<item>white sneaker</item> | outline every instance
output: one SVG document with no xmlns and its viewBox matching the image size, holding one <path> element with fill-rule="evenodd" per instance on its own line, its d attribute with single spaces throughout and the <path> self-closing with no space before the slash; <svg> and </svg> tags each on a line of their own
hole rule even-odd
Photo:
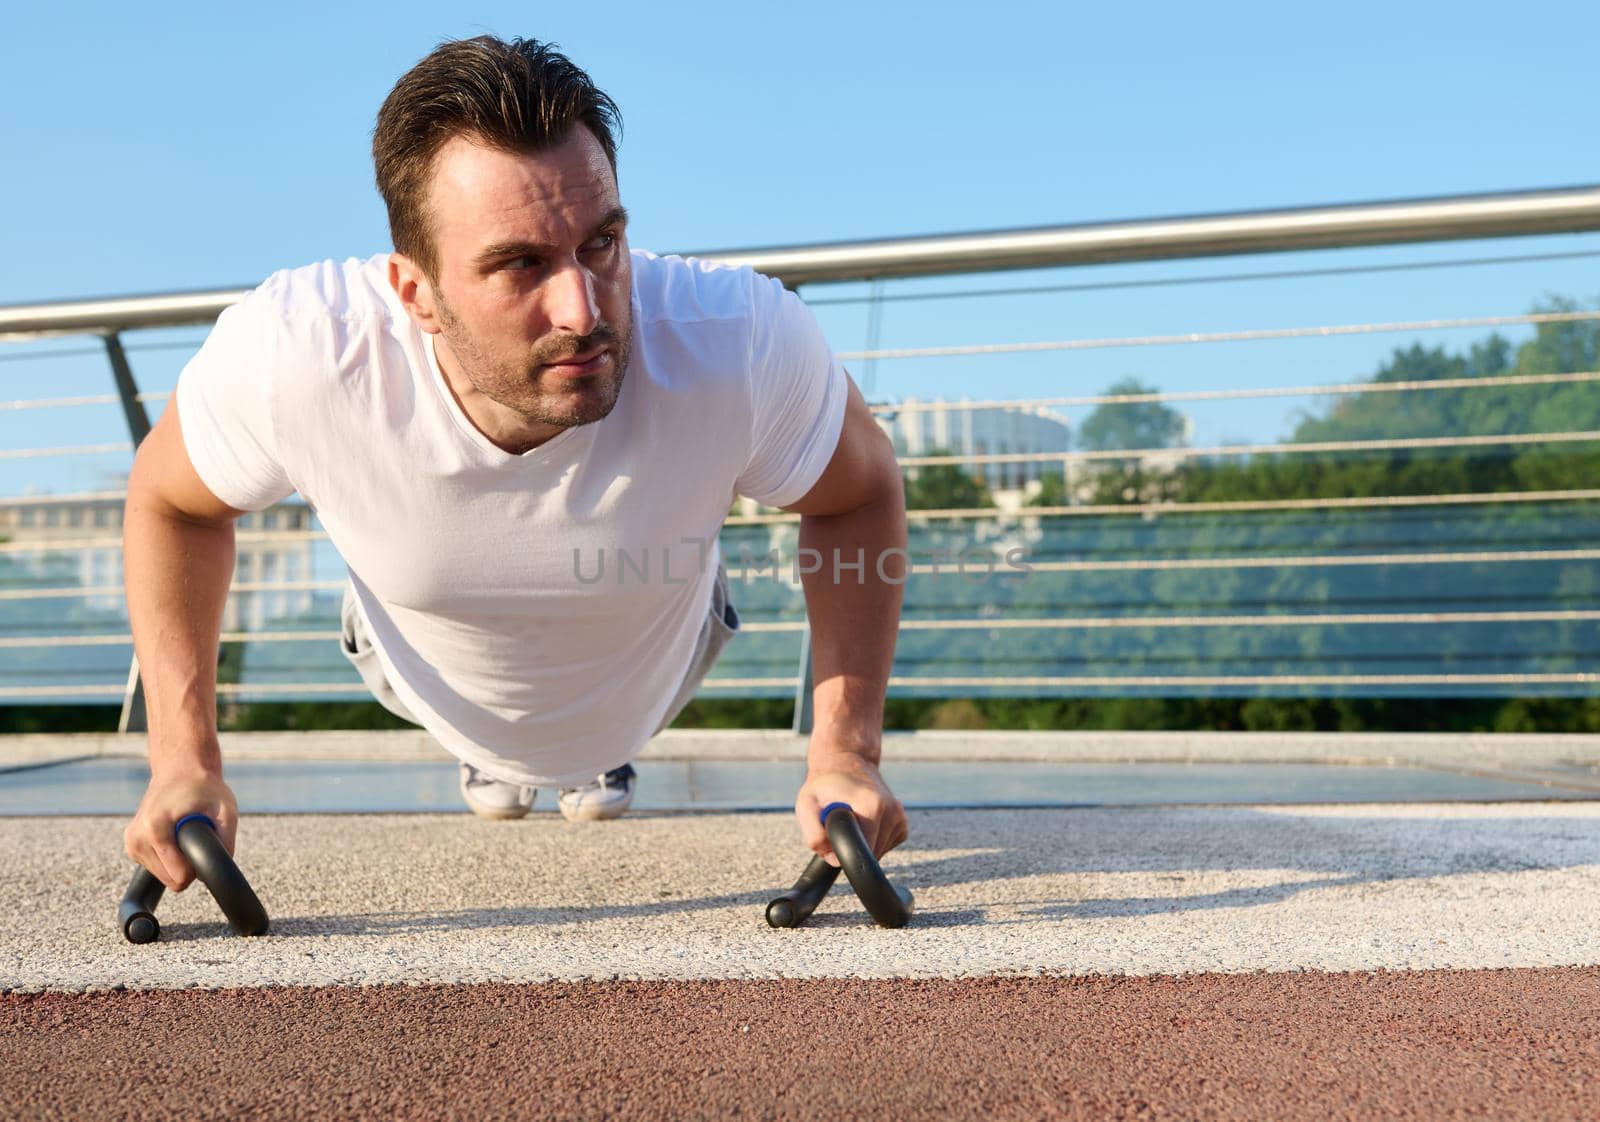
<svg viewBox="0 0 1600 1122">
<path fill-rule="evenodd" d="M 508 820 L 521 818 L 531 810 L 538 789 L 492 779 L 467 763 L 461 763 L 460 768 L 460 791 L 469 808 L 480 817 L 493 820 Z"/>
<path fill-rule="evenodd" d="M 576 788 L 562 788 L 559 794 L 559 806 L 564 817 L 570 821 L 588 821 L 614 819 L 622 815 L 631 805 L 636 776 L 631 764 L 625 764 L 600 776 L 592 783 Z"/>
</svg>

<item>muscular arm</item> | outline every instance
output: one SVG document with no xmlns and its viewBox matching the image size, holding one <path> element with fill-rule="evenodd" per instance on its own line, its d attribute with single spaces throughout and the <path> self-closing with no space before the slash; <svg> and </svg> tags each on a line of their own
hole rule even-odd
<svg viewBox="0 0 1600 1122">
<path fill-rule="evenodd" d="M 907 539 L 903 484 L 891 442 L 875 421 L 852 380 L 839 444 L 821 478 L 803 498 L 783 509 L 801 514 L 800 563 L 812 638 L 814 726 L 808 747 L 808 778 L 797 802 L 796 814 L 810 848 L 829 857 L 831 849 L 816 816 L 822 805 L 835 800 L 851 803 L 876 854 L 881 856 L 907 836 L 904 811 L 880 777 L 884 699 L 899 625 Z"/>
<path fill-rule="evenodd" d="M 223 780 L 216 722 L 216 675 L 221 619 L 235 563 L 234 520 L 243 513 L 222 503 L 200 480 L 186 453 L 174 400 L 140 447 L 129 481 L 124 518 L 124 575 L 127 604 L 148 714 L 151 781 L 142 804 L 125 832 L 126 851 L 172 889 L 182 890 L 194 874 L 175 844 L 171 827 L 185 812 L 211 815 L 229 852 L 234 848 L 237 809 Z"/>
</svg>

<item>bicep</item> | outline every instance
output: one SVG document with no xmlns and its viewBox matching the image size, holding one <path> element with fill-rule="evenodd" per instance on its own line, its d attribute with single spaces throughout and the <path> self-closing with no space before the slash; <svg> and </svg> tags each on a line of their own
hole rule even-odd
<svg viewBox="0 0 1600 1122">
<path fill-rule="evenodd" d="M 875 420 L 867 403 L 848 373 L 848 394 L 843 422 L 836 448 L 818 480 L 800 499 L 779 509 L 804 515 L 825 515 L 846 513 L 878 501 L 891 494 L 903 497 L 903 482 L 891 440 Z"/>
<path fill-rule="evenodd" d="M 128 482 L 129 496 L 168 515 L 190 521 L 219 525 L 231 522 L 246 513 L 225 503 L 210 490 L 196 471 L 183 440 L 175 393 L 152 430 L 140 444 Z"/>
</svg>

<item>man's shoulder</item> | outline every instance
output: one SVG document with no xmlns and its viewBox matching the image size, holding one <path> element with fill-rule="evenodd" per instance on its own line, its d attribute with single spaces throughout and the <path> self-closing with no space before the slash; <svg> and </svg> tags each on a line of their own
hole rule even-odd
<svg viewBox="0 0 1600 1122">
<path fill-rule="evenodd" d="M 633 250 L 632 261 L 637 313 L 644 322 L 663 325 L 703 322 L 748 320 L 759 311 L 760 295 L 758 289 L 765 280 L 749 268 L 732 266 L 700 258 L 676 255 L 659 255 L 643 250 Z"/>
<path fill-rule="evenodd" d="M 274 272 L 223 313 L 211 331 L 201 355 L 232 368 L 245 363 L 268 364 L 275 372 L 279 387 L 324 385 L 326 375 L 370 367 L 376 355 L 391 353 L 383 342 L 399 333 L 405 315 L 387 282 L 387 253 L 363 259 L 327 260 Z"/>
<path fill-rule="evenodd" d="M 399 307 L 387 282 L 387 252 L 366 258 L 329 259 L 275 272 L 248 294 L 244 302 L 258 317 L 283 324 L 327 321 L 358 328 L 365 323 L 380 327 L 392 322 Z"/>
</svg>

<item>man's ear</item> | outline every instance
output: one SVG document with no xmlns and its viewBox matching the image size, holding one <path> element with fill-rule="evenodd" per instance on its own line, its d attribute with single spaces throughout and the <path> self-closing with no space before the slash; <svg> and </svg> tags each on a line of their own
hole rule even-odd
<svg viewBox="0 0 1600 1122">
<path fill-rule="evenodd" d="M 433 286 L 422 267 L 413 259 L 397 251 L 390 254 L 388 265 L 388 280 L 411 319 L 425 332 L 436 335 L 441 331 L 441 324 L 438 316 Z"/>
</svg>

